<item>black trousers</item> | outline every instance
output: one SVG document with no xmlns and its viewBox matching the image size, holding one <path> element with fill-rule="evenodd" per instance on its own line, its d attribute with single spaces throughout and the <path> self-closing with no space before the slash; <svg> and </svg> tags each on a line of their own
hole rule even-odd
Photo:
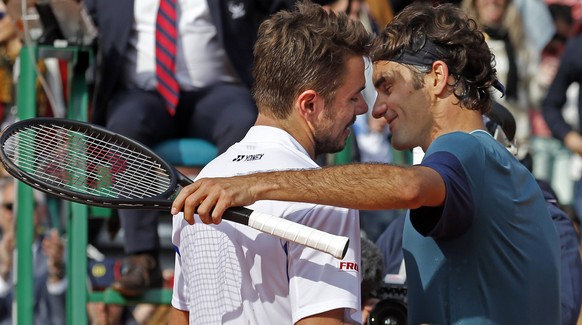
<svg viewBox="0 0 582 325">
<path fill-rule="evenodd" d="M 242 139 L 250 127 L 254 124 L 257 114 L 257 109 L 248 89 L 240 85 L 221 83 L 196 91 L 180 93 L 180 100 L 174 116 L 170 116 L 160 95 L 155 91 L 146 91 L 138 89 L 124 89 L 115 94 L 108 106 L 106 128 L 152 147 L 164 140 L 182 137 L 194 137 L 206 139 L 216 145 L 220 153 L 224 152 L 228 147 Z M 126 254 L 138 253 L 147 251 L 154 252 L 159 250 L 159 236 L 157 231 L 159 212 L 144 210 L 120 210 L 119 215 L 124 234 L 124 248 Z"/>
</svg>

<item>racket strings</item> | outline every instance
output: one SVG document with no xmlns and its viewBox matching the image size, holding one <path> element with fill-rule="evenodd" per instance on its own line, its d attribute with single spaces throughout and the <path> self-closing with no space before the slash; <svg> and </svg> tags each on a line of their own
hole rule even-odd
<svg viewBox="0 0 582 325">
<path fill-rule="evenodd" d="M 56 125 L 37 125 L 18 131 L 11 135 L 12 139 L 4 145 L 10 144 L 10 148 L 4 148 L 13 163 L 36 177 L 60 187 L 86 194 L 90 194 L 115 198 L 136 198 L 154 197 L 166 191 L 171 183 L 171 177 L 166 169 L 146 155 L 107 135 L 96 132 L 88 134 L 80 130 L 72 130 Z"/>
<path fill-rule="evenodd" d="M 93 172 L 93 176 L 105 176 L 106 181 L 116 184 L 116 189 L 119 194 L 125 193 L 125 197 L 136 197 L 153 196 L 162 192 L 167 189 L 170 183 L 169 176 L 159 164 L 152 164 L 150 157 L 128 147 L 118 140 L 112 141 L 112 138 L 96 133 L 92 133 L 85 137 L 80 137 L 79 141 L 70 141 L 73 146 L 72 151 L 81 152 L 85 149 L 91 159 L 87 165 L 92 169 L 98 173 Z M 98 168 L 107 167 L 110 172 L 104 172 Z M 160 182 L 160 175 L 162 175 L 162 181 L 166 178 L 166 182 Z M 81 163 L 85 157 L 80 157 Z M 80 136 L 83 134 L 75 134 Z"/>
<path fill-rule="evenodd" d="M 28 162 L 23 159 L 19 160 L 21 167 L 27 166 L 30 172 L 34 170 L 35 176 L 44 176 L 44 180 L 50 180 L 62 187 L 66 186 L 70 189 L 71 187 L 78 191 L 86 193 L 95 193 L 98 188 L 99 192 L 103 196 L 114 197 L 119 193 L 124 193 L 120 191 L 111 192 L 111 187 L 97 187 L 100 185 L 98 181 L 100 174 L 84 167 L 84 156 L 77 154 L 67 154 L 66 150 L 56 151 L 49 147 L 44 146 L 42 147 L 37 147 L 28 152 L 24 152 L 21 147 L 19 150 L 20 159 L 23 155 L 38 156 L 33 162 Z M 62 144 L 54 141 L 51 142 L 47 141 L 48 144 L 60 145 Z M 48 163 L 46 157 L 53 157 Z M 64 161 L 66 158 L 70 159 L 65 165 Z M 80 150 L 74 148 L 70 150 Z M 53 158 L 58 157 L 58 159 Z"/>
</svg>

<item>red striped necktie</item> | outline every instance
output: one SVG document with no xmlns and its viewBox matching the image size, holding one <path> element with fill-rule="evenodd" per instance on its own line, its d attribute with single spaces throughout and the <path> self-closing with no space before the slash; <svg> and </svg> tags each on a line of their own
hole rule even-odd
<svg viewBox="0 0 582 325">
<path fill-rule="evenodd" d="M 179 95 L 179 87 L 175 75 L 175 61 L 177 50 L 177 19 L 176 0 L 160 0 L 159 8 L 156 20 L 156 31 L 155 35 L 156 45 L 155 51 L 156 59 L 157 90 L 163 98 L 169 113 L 173 116 L 175 113 Z"/>
</svg>

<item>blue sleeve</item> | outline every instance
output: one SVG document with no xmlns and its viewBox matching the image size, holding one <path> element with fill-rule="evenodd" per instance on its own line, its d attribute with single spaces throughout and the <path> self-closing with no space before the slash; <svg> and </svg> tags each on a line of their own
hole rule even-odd
<svg viewBox="0 0 582 325">
<path fill-rule="evenodd" d="M 582 35 L 570 40 L 560 60 L 560 64 L 556 74 L 546 94 L 541 106 L 544 118 L 554 137 L 562 141 L 566 135 L 572 128 L 566 121 L 562 113 L 562 111 L 567 100 L 567 90 L 571 84 L 582 81 L 582 60 L 579 59 L 580 53 L 582 53 Z M 578 104 L 581 104 L 582 99 L 579 95 Z M 580 106 L 578 111 L 582 110 L 582 106 Z"/>
<path fill-rule="evenodd" d="M 4 324 L 8 323 L 11 319 L 12 309 L 12 292 L 9 292 L 6 297 L 0 297 L 0 324 Z"/>
<path fill-rule="evenodd" d="M 474 214 L 474 206 L 471 192 L 465 171 L 459 159 L 450 152 L 443 151 L 439 151 L 426 156 L 421 165 L 432 169 L 439 173 L 445 183 L 446 193 L 445 200 L 443 206 L 437 207 L 423 207 L 416 209 L 410 210 L 410 219 L 413 226 L 422 236 L 429 236 L 438 239 L 454 239 L 465 233 L 472 223 Z"/>
</svg>

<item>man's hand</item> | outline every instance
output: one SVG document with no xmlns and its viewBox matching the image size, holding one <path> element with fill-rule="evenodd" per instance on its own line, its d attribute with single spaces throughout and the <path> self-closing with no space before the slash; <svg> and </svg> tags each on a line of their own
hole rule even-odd
<svg viewBox="0 0 582 325">
<path fill-rule="evenodd" d="M 221 222 L 222 216 L 227 208 L 249 205 L 256 201 L 255 195 L 253 195 L 252 186 L 257 182 L 253 180 L 253 175 L 245 176 L 222 178 L 207 178 L 198 180 L 192 184 L 183 188 L 173 202 L 171 213 L 174 215 L 181 211 L 184 211 L 184 219 L 190 224 L 194 224 L 194 213 L 198 214 L 201 220 L 206 224 L 217 224 Z"/>
<path fill-rule="evenodd" d="M 575 153 L 582 156 L 582 136 L 578 133 L 575 131 L 571 131 L 565 136 L 564 141 L 564 145 L 570 150 Z"/>
<path fill-rule="evenodd" d="M 47 256 L 47 260 L 49 275 L 49 280 L 52 282 L 56 282 L 63 279 L 65 272 L 64 267 L 63 256 L 64 246 L 62 241 L 56 229 L 53 229 L 48 236 L 44 239 L 42 243 L 42 247 L 43 253 Z"/>
</svg>

